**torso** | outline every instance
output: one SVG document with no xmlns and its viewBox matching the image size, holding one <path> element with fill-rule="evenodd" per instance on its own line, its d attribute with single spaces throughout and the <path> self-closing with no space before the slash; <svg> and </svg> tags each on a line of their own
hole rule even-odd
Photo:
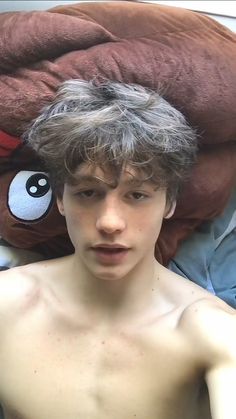
<svg viewBox="0 0 236 419">
<path fill-rule="evenodd" d="M 23 303 L 18 305 L 14 314 L 7 320 L 8 324 L 1 339 L 0 356 L 0 401 L 4 408 L 6 419 L 161 419 L 210 419 L 207 395 L 203 380 L 204 364 L 199 357 L 197 349 L 189 340 L 181 326 L 182 306 L 173 309 L 160 316 L 156 315 L 134 326 L 125 325 L 118 328 L 108 329 L 102 325 L 91 325 L 86 320 L 74 321 L 72 313 L 68 314 L 53 296 L 43 298 L 41 293 L 31 291 Z M 193 291 L 198 294 L 198 289 L 193 284 Z"/>
</svg>

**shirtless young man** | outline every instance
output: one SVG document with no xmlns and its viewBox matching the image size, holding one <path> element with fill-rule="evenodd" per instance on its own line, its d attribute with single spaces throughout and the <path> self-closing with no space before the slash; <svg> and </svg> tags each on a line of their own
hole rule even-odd
<svg viewBox="0 0 236 419">
<path fill-rule="evenodd" d="M 235 419 L 236 367 L 236 312 L 220 300 L 191 282 L 166 269 L 155 260 L 154 249 L 164 216 L 169 218 L 174 211 L 175 193 L 196 153 L 196 137 L 181 114 L 156 94 L 138 86 L 104 82 L 100 87 L 91 82 L 75 80 L 64 84 L 53 102 L 36 121 L 28 133 L 29 142 L 37 150 L 49 172 L 61 214 L 65 216 L 75 253 L 66 257 L 15 268 L 0 274 L 0 401 L 7 419 L 207 419 Z M 211 415 L 208 408 L 207 387 L 209 391 Z"/>
</svg>

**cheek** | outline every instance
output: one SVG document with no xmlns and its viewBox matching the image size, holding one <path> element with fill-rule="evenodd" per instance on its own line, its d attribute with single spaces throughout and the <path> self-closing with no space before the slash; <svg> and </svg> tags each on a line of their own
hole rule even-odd
<svg viewBox="0 0 236 419">
<path fill-rule="evenodd" d="M 82 216 L 75 212 L 65 212 L 66 221 L 67 229 L 70 239 L 72 243 L 75 248 L 78 248 L 79 244 L 83 242 L 84 240 L 84 221 Z"/>
<path fill-rule="evenodd" d="M 151 236 L 155 235 L 159 231 L 161 224 L 160 222 L 152 223 L 148 222 L 142 221 L 138 224 L 137 224 L 135 229 L 133 230 L 138 232 L 147 236 Z"/>
<path fill-rule="evenodd" d="M 69 233 L 73 233 L 73 227 L 78 227 L 80 223 L 81 217 L 79 213 L 73 209 L 74 208 L 68 205 L 65 205 L 64 208 L 64 214 L 67 226 L 68 231 Z"/>
<path fill-rule="evenodd" d="M 148 209 L 141 214 L 140 215 L 139 219 L 141 222 L 140 224 L 146 228 L 155 228 L 153 227 L 158 226 L 162 223 L 164 216 L 164 208 L 157 208 L 159 207 L 152 209 Z"/>
<path fill-rule="evenodd" d="M 73 237 L 77 237 L 79 232 L 79 234 L 80 238 L 87 234 L 88 231 L 91 230 L 93 223 L 92 217 L 90 216 L 89 211 L 84 211 L 76 209 L 75 209 L 71 207 L 69 208 L 65 208 L 65 215 L 68 231 L 70 236 Z"/>
<path fill-rule="evenodd" d="M 147 241 L 152 239 L 155 241 L 159 235 L 162 224 L 163 218 L 163 213 L 158 211 L 158 213 L 153 211 L 149 212 L 146 212 L 139 220 L 136 224 L 136 226 L 135 230 L 142 235 L 142 233 L 145 237 Z"/>
</svg>

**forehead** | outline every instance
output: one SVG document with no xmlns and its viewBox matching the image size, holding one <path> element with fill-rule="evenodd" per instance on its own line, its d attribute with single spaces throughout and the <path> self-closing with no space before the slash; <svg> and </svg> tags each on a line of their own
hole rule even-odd
<svg viewBox="0 0 236 419">
<path fill-rule="evenodd" d="M 139 183 L 139 184 L 143 182 L 145 178 L 145 174 L 140 171 L 141 170 L 136 169 L 130 165 L 125 166 L 116 176 L 108 170 L 104 170 L 99 166 L 92 165 L 88 163 L 82 163 L 76 171 L 74 175 L 74 182 L 78 184 L 79 183 L 84 182 L 88 183 L 93 182 L 102 182 L 111 186 L 117 186 L 118 183 L 130 183 L 135 184 Z"/>
</svg>

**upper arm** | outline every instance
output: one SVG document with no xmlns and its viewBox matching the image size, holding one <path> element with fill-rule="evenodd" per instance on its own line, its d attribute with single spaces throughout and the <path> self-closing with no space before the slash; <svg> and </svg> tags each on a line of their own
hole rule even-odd
<svg viewBox="0 0 236 419">
<path fill-rule="evenodd" d="M 209 393 L 211 413 L 212 413 L 212 419 L 236 419 L 236 311 L 223 302 L 216 299 L 211 301 L 203 300 L 195 303 L 187 310 L 184 321 L 184 326 L 187 334 L 193 345 L 193 350 L 197 352 L 198 360 L 202 363 L 205 373 L 205 378 Z"/>
<path fill-rule="evenodd" d="M 206 382 L 209 390 L 210 406 L 212 415 L 212 419 L 235 419 L 236 415 L 236 358 L 234 361 L 232 360 L 211 368 L 206 374 Z"/>
<path fill-rule="evenodd" d="M 218 319 L 218 338 L 217 342 L 215 341 L 216 337 L 214 334 L 213 339 L 213 350 L 212 360 L 206 373 L 205 377 L 209 392 L 210 404 L 212 415 L 212 419 L 236 419 L 236 314 L 222 313 Z M 211 331 L 208 332 L 211 336 Z"/>
</svg>

